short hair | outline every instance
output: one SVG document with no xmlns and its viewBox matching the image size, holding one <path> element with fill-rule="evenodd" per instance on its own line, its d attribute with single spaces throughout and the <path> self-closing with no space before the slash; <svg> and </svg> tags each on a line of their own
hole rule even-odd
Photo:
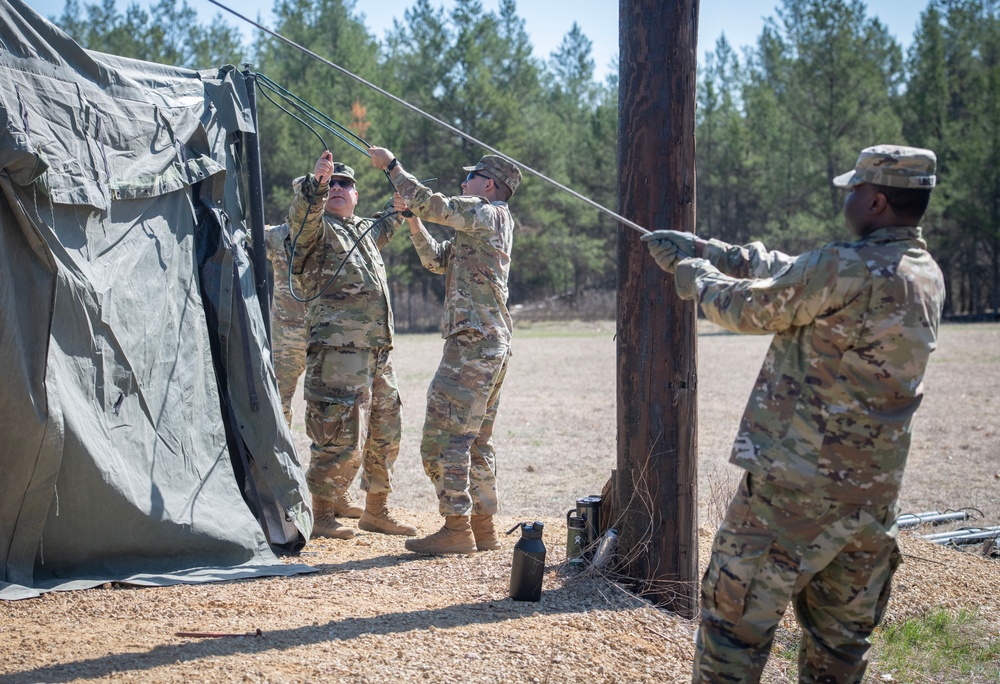
<svg viewBox="0 0 1000 684">
<path fill-rule="evenodd" d="M 917 188 L 898 188 L 880 185 L 875 185 L 876 191 L 885 195 L 888 204 L 898 217 L 918 220 L 922 218 L 929 204 L 931 193 L 931 189 Z"/>
<path fill-rule="evenodd" d="M 488 176 L 491 181 L 493 181 L 493 185 L 497 190 L 497 197 L 501 202 L 505 202 L 510 199 L 510 196 L 514 194 L 508 187 L 506 183 L 501 183 L 493 174 L 487 171 L 483 175 Z"/>
</svg>

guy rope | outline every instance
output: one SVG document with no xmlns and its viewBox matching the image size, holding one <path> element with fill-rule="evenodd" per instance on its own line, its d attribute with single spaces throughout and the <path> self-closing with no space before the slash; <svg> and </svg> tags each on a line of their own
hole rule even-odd
<svg viewBox="0 0 1000 684">
<path fill-rule="evenodd" d="M 235 16 L 241 20 L 272 36 L 331 68 L 336 70 L 453 133 L 509 161 L 525 171 L 580 200 L 594 208 L 642 234 L 651 232 L 645 228 L 547 176 L 527 165 L 505 154 L 493 147 L 402 99 L 280 34 L 241 14 L 217 0 L 207 0 L 212 4 Z"/>
</svg>

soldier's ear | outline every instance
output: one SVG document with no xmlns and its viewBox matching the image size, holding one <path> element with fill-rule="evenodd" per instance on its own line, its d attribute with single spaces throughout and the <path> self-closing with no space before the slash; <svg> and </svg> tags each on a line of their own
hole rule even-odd
<svg viewBox="0 0 1000 684">
<path fill-rule="evenodd" d="M 884 193 L 875 191 L 873 194 L 870 204 L 870 212 L 873 214 L 880 214 L 889 209 L 887 197 Z"/>
</svg>

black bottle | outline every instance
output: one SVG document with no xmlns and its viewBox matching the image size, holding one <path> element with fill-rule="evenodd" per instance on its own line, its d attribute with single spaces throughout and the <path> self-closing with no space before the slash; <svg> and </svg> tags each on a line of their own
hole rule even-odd
<svg viewBox="0 0 1000 684">
<path fill-rule="evenodd" d="M 522 523 L 521 528 L 521 537 L 515 545 L 514 549 L 510 583 L 510 596 L 513 600 L 522 601 L 540 601 L 545 564 L 546 549 L 542 540 L 543 523 L 537 521 L 533 523 Z"/>
</svg>

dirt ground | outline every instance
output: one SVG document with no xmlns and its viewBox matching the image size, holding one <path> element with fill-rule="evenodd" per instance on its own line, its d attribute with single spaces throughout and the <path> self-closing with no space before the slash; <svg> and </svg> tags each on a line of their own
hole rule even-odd
<svg viewBox="0 0 1000 684">
<path fill-rule="evenodd" d="M 522 604 L 506 597 L 514 537 L 504 538 L 502 550 L 452 558 L 425 558 L 406 553 L 401 539 L 363 533 L 351 541 L 322 540 L 308 544 L 300 559 L 318 572 L 294 577 L 154 589 L 118 587 L 52 594 L 28 601 L 0 603 L 0 682 L 130 681 L 135 682 L 383 682 L 387 680 L 445 682 L 680 682 L 689 680 L 694 623 L 649 606 L 604 577 L 567 574 L 564 567 L 565 512 L 579 496 L 599 492 L 615 463 L 614 328 L 612 322 L 519 326 L 496 432 L 502 490 L 502 522 L 509 527 L 522 520 L 546 521 L 547 567 L 542 601 Z M 970 508 L 980 526 L 1000 523 L 1000 324 L 946 325 L 926 378 L 926 399 L 915 420 L 915 436 L 901 501 L 904 512 Z M 705 328 L 699 337 L 699 454 L 702 564 L 706 563 L 719 508 L 736 477 L 725 461 L 745 401 L 767 345 L 767 339 L 736 336 Z M 935 606 L 978 608 L 992 629 L 992 638 L 1000 638 L 1000 607 L 995 599 L 1000 573 L 999 562 L 932 545 L 904 532 L 900 541 L 907 558 L 896 577 L 887 622 L 897 621 Z M 391 505 L 426 533 L 440 525 L 432 492 L 420 465 L 418 447 L 425 391 L 440 355 L 442 340 L 432 336 L 402 336 L 394 353 L 404 401 L 404 441 Z M 764 681 L 789 682 L 789 658 L 771 658 Z M 203 639 L 176 636 L 181 631 L 255 633 L 262 635 Z M 891 681 L 876 656 L 867 681 Z M 794 623 L 787 618 L 779 638 L 795 639 Z M 297 444 L 308 452 L 304 431 L 296 426 Z"/>
</svg>

